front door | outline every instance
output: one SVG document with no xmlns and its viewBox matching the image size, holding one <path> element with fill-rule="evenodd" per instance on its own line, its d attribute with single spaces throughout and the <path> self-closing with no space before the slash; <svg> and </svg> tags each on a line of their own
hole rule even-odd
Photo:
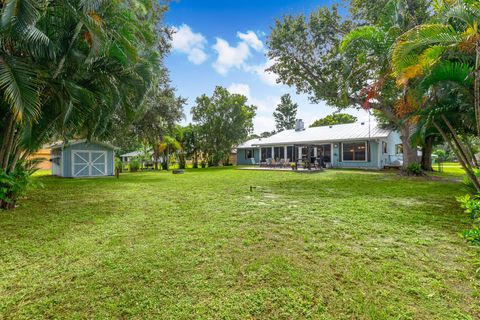
<svg viewBox="0 0 480 320">
<path fill-rule="evenodd" d="M 106 165 L 107 161 L 106 160 L 107 156 L 105 151 L 73 151 L 72 156 L 72 173 L 74 177 L 99 176 L 105 176 L 107 173 Z"/>
</svg>

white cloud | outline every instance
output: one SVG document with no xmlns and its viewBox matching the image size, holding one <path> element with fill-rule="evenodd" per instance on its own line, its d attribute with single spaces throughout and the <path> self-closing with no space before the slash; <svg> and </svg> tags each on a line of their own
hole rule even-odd
<svg viewBox="0 0 480 320">
<path fill-rule="evenodd" d="M 205 45 L 207 42 L 206 38 L 200 33 L 194 33 L 188 25 L 184 24 L 179 27 L 173 27 L 174 33 L 172 37 L 172 46 L 173 50 L 186 54 L 187 54 L 189 61 L 195 64 L 200 64 L 204 62 L 208 57 L 204 50 Z"/>
<path fill-rule="evenodd" d="M 240 68 L 243 66 L 245 61 L 250 55 L 250 50 L 248 44 L 245 42 L 239 42 L 236 47 L 232 47 L 226 40 L 220 38 L 216 38 L 217 41 L 213 48 L 217 53 L 217 60 L 213 64 L 213 66 L 217 72 L 225 76 L 232 67 Z"/>
<path fill-rule="evenodd" d="M 247 33 L 245 33 L 237 32 L 237 36 L 255 50 L 258 51 L 263 51 L 264 47 L 264 46 L 263 42 L 259 39 L 255 32 L 251 31 L 247 31 Z"/>
<path fill-rule="evenodd" d="M 250 87 L 248 84 L 238 83 L 232 83 L 227 89 L 230 93 L 235 94 L 239 94 L 243 95 L 249 99 L 251 99 L 250 91 Z"/>
<path fill-rule="evenodd" d="M 245 71 L 251 72 L 252 73 L 258 76 L 261 81 L 270 86 L 275 86 L 279 85 L 277 82 L 277 77 L 276 73 L 265 71 L 274 64 L 273 60 L 268 59 L 265 64 L 257 65 L 247 65 L 244 67 Z"/>
<path fill-rule="evenodd" d="M 213 47 L 217 54 L 217 58 L 213 65 L 214 69 L 219 73 L 225 76 L 231 68 L 244 69 L 247 69 L 246 61 L 251 55 L 251 48 L 262 53 L 265 47 L 262 42 L 253 31 L 248 31 L 245 33 L 237 32 L 237 36 L 241 41 L 238 42 L 236 46 L 231 46 L 228 41 L 218 37 L 214 46 Z"/>
<path fill-rule="evenodd" d="M 271 131 L 275 129 L 275 122 L 273 118 L 273 112 L 277 106 L 280 102 L 280 97 L 271 96 L 267 96 L 262 98 L 253 97 L 251 93 L 251 89 L 248 84 L 240 83 L 233 83 L 226 89 L 231 93 L 241 94 L 247 97 L 248 101 L 247 103 L 257 106 L 257 114 L 254 120 L 254 132 L 259 133 L 267 131 Z"/>
<path fill-rule="evenodd" d="M 269 132 L 275 129 L 275 122 L 272 116 L 265 116 L 257 115 L 254 119 L 253 121 L 254 125 L 254 131 L 259 134 L 260 133 L 264 132 L 269 131 Z"/>
</svg>

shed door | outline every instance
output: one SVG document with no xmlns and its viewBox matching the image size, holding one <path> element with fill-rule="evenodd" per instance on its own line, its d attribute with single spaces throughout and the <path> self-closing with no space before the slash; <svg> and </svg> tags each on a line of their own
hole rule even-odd
<svg viewBox="0 0 480 320">
<path fill-rule="evenodd" d="M 95 176 L 103 176 L 107 175 L 107 155 L 105 151 L 72 151 L 72 172 L 74 177 Z"/>
</svg>

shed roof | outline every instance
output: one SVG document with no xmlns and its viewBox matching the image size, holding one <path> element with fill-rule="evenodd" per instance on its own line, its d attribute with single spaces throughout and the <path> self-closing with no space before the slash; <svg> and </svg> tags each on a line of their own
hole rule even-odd
<svg viewBox="0 0 480 320">
<path fill-rule="evenodd" d="M 356 140 L 365 140 L 383 138 L 387 138 L 392 131 L 380 128 L 376 122 L 371 122 L 369 125 L 368 122 L 356 122 L 356 123 L 307 128 L 301 131 L 289 130 L 285 130 L 267 138 L 250 140 L 239 146 L 238 148 L 246 148 L 260 146 L 290 144 L 316 143 Z"/>
<path fill-rule="evenodd" d="M 101 145 L 108 148 L 112 149 L 116 149 L 116 147 L 108 143 L 95 141 L 89 141 L 86 139 L 79 139 L 75 140 L 72 140 L 64 142 L 63 141 L 59 141 L 55 143 L 54 143 L 50 146 L 52 149 L 56 148 L 60 148 L 66 146 L 70 146 L 83 143 L 87 143 Z"/>
<path fill-rule="evenodd" d="M 139 156 L 143 154 L 143 152 L 139 151 L 134 151 L 124 154 L 120 155 L 120 157 L 134 157 Z"/>
</svg>

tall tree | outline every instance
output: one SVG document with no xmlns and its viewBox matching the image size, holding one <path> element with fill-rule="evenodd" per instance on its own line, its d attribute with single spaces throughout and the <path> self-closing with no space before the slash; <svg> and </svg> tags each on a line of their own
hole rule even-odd
<svg viewBox="0 0 480 320">
<path fill-rule="evenodd" d="M 211 98 L 204 94 L 196 99 L 196 104 L 192 109 L 192 119 L 198 125 L 202 148 L 207 158 L 210 165 L 216 166 L 230 154 L 232 148 L 245 140 L 253 130 L 253 119 L 255 115 L 256 107 L 252 105 L 247 105 L 247 98 L 242 95 L 229 93 L 228 90 L 222 87 L 216 87 Z"/>
<path fill-rule="evenodd" d="M 411 144 L 412 126 L 397 115 L 395 106 L 402 93 L 396 86 L 389 62 L 389 48 L 394 42 L 394 34 L 407 29 L 419 21 L 410 17 L 409 13 L 418 11 L 418 16 L 429 16 L 423 12 L 426 0 L 404 1 L 390 1 L 382 8 L 373 14 L 372 10 L 371 1 L 359 1 L 351 3 L 351 10 L 360 7 L 353 19 L 344 19 L 338 12 L 337 7 L 321 8 L 311 13 L 308 20 L 303 16 L 286 16 L 281 20 L 277 20 L 268 40 L 269 51 L 268 56 L 275 62 L 269 70 L 277 74 L 281 83 L 295 86 L 297 90 L 308 94 L 313 102 L 325 101 L 330 105 L 340 108 L 354 107 L 359 108 L 371 108 L 379 111 L 400 130 L 404 147 L 404 166 L 417 161 L 416 150 Z M 379 17 L 374 21 L 370 20 L 372 16 Z M 365 24 L 369 27 L 354 28 Z M 383 25 L 376 25 L 378 19 Z"/>
<path fill-rule="evenodd" d="M 315 120 L 310 126 L 311 127 L 316 127 L 332 125 L 341 124 L 346 124 L 353 123 L 357 121 L 356 117 L 349 114 L 341 113 L 334 113 L 332 114 L 327 116 L 323 118 Z"/>
<path fill-rule="evenodd" d="M 11 173 L 33 152 L 50 139 L 59 137 L 67 139 L 77 137 L 102 138 L 107 136 L 115 113 L 120 110 L 131 113 L 140 105 L 160 65 L 161 56 L 168 50 L 169 31 L 162 27 L 161 20 L 165 8 L 155 0 L 129 1 L 68 0 L 60 1 L 7 0 L 0 3 L 0 156 L 0 170 L 7 174 Z"/>
<path fill-rule="evenodd" d="M 276 124 L 276 130 L 279 132 L 285 130 L 295 129 L 295 124 L 298 106 L 298 104 L 293 102 L 291 98 L 290 94 L 285 94 L 281 96 L 281 103 L 277 106 L 276 110 L 273 114 Z"/>
<path fill-rule="evenodd" d="M 479 113 L 480 97 L 479 93 L 480 85 L 479 69 L 480 63 L 480 45 L 478 29 L 480 18 L 480 7 L 478 2 L 457 0 L 452 1 L 437 1 L 435 8 L 435 17 L 434 22 L 423 24 L 405 33 L 396 40 L 392 55 L 392 62 L 399 86 L 417 94 L 416 103 L 408 103 L 408 111 L 414 116 L 434 127 L 457 156 L 462 166 L 475 187 L 480 191 L 480 180 L 476 173 L 479 167 L 469 142 L 469 135 L 476 131 L 479 135 L 480 118 Z"/>
<path fill-rule="evenodd" d="M 396 74 L 399 78 L 399 83 L 405 85 L 412 79 L 422 75 L 441 58 L 446 56 L 451 48 L 455 47 L 464 54 L 472 54 L 474 69 L 474 80 L 475 110 L 477 133 L 480 137 L 480 32 L 479 28 L 480 20 L 480 3 L 466 0 L 455 0 L 453 1 L 438 1 L 436 6 L 437 16 L 439 23 L 429 23 L 423 24 L 405 33 L 399 38 L 393 51 L 392 58 Z M 460 51 L 456 56 L 459 57 Z"/>
</svg>

